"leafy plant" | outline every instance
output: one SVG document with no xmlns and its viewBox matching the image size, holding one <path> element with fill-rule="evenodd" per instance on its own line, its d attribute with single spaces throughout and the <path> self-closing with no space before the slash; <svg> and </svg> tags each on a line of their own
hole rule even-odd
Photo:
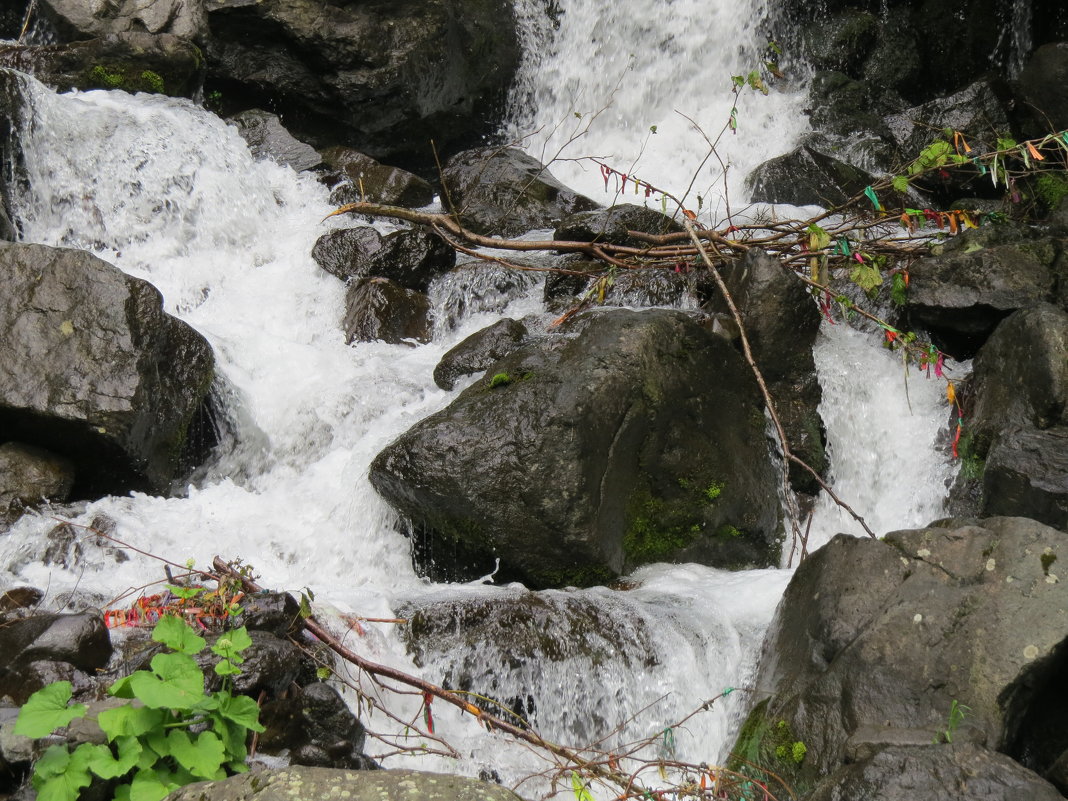
<svg viewBox="0 0 1068 801">
<path fill-rule="evenodd" d="M 230 693 L 230 677 L 241 673 L 242 653 L 253 643 L 244 627 L 222 634 L 210 650 L 220 657 L 213 670 L 223 678 L 223 688 L 211 694 L 205 692 L 205 675 L 193 657 L 207 647 L 206 641 L 179 617 L 163 617 L 152 631 L 152 639 L 165 645 L 171 652 L 155 654 L 148 670 L 139 670 L 111 684 L 109 695 L 130 700 L 127 704 L 100 712 L 97 723 L 107 739 L 107 744 L 81 743 L 72 752 L 68 745 L 51 745 L 35 763 L 32 780 L 39 801 L 76 801 L 80 789 L 89 785 L 94 775 L 104 780 L 118 780 L 113 801 L 158 801 L 180 786 L 202 780 L 215 780 L 247 771 L 245 742 L 249 731 L 263 731 L 256 701 Z M 85 704 L 70 705 L 72 686 L 69 681 L 53 682 L 32 695 L 20 711 L 14 733 L 34 738 L 46 737 L 87 713 Z"/>
<path fill-rule="evenodd" d="M 957 699 L 953 699 L 951 705 L 949 713 L 947 717 L 946 728 L 935 737 L 934 743 L 938 744 L 940 736 L 947 743 L 952 743 L 954 734 L 959 726 L 965 719 L 966 713 L 970 711 L 970 707 L 958 703 Z"/>
</svg>

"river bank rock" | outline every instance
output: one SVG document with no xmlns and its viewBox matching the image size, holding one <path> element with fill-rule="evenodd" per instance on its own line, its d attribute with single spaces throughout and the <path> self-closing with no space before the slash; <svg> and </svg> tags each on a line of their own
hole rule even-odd
<svg viewBox="0 0 1068 801">
<path fill-rule="evenodd" d="M 496 364 L 445 409 L 420 422 L 379 454 L 370 467 L 371 484 L 399 511 L 414 522 L 418 562 L 434 577 L 472 578 L 490 572 L 499 558 L 501 579 L 520 578 L 534 587 L 599 584 L 646 562 L 680 560 L 731 567 L 776 564 L 780 543 L 776 482 L 765 438 L 762 404 L 752 376 L 734 348 L 683 312 L 606 310 L 577 317 L 566 335 L 555 335 L 523 347 Z"/>
<path fill-rule="evenodd" d="M 38 80 L 59 91 L 99 89 L 119 89 L 130 92 L 147 92 L 179 97 L 191 97 L 199 90 L 204 74 L 204 58 L 199 48 L 189 40 L 169 34 L 155 34 L 144 32 L 125 32 L 110 34 L 89 40 L 47 45 L 0 45 L 0 65 L 32 74 Z"/>
<path fill-rule="evenodd" d="M 7 347 L 0 349 L 0 441 L 21 441 L 60 455 L 75 464 L 74 496 L 84 498 L 139 489 L 164 492 L 194 464 L 205 457 L 210 444 L 195 434 L 205 418 L 215 359 L 208 343 L 188 325 L 164 313 L 160 293 L 147 282 L 133 278 L 86 252 L 35 245 L 0 243 L 0 264 L 5 276 L 5 291 L 0 299 L 0 331 Z"/>
<path fill-rule="evenodd" d="M 508 0 L 430 0 L 421 3 L 339 4 L 322 0 L 294 3 L 283 0 L 220 0 L 207 5 L 210 35 L 204 46 L 208 62 L 207 92 L 219 92 L 221 106 L 226 113 L 252 107 L 267 108 L 279 114 L 296 136 L 317 146 L 348 144 L 375 158 L 403 164 L 433 165 L 432 138 L 440 154 L 472 146 L 496 127 L 520 57 L 514 10 Z"/>
<path fill-rule="evenodd" d="M 831 775 L 850 762 L 870 763 L 845 770 L 851 783 L 875 762 L 899 759 L 896 747 L 944 743 L 934 748 L 912 748 L 910 772 L 917 788 L 939 783 L 942 762 L 948 759 L 956 771 L 975 758 L 966 753 L 944 754 L 946 740 L 998 750 L 1038 774 L 1047 774 L 1068 746 L 1068 734 L 1046 723 L 1059 709 L 1068 617 L 1068 585 L 1059 574 L 1068 534 L 1028 519 L 999 517 L 980 520 L 946 520 L 928 528 L 890 533 L 882 541 L 838 536 L 801 563 L 783 598 L 767 636 L 751 712 L 733 752 L 781 774 L 802 798 L 854 798 L 827 789 L 844 778 Z M 953 705 L 966 706 L 954 718 Z"/>
<path fill-rule="evenodd" d="M 417 176 L 400 168 L 386 165 L 352 148 L 341 146 L 336 146 L 322 150 L 321 159 L 328 169 L 321 178 L 332 189 L 330 202 L 338 206 L 364 199 L 368 201 L 411 208 L 418 208 L 430 204 L 434 198 L 434 190 L 428 182 Z"/>
<path fill-rule="evenodd" d="M 201 782 L 181 788 L 168 796 L 169 801 L 342 801 L 381 801 L 385 799 L 392 801 L 522 801 L 519 796 L 501 786 L 459 776 L 404 770 L 355 771 L 309 767 L 291 767 L 240 775 L 216 782 Z"/>
<path fill-rule="evenodd" d="M 204 3 L 179 0 L 115 0 L 106 5 L 83 2 L 79 0 L 39 0 L 34 5 L 35 13 L 43 18 L 58 35 L 67 41 L 88 39 L 111 34 L 134 32 L 147 32 L 153 34 L 171 34 L 195 41 L 202 41 L 206 35 L 208 19 Z"/>
<path fill-rule="evenodd" d="M 63 502 L 67 499 L 73 486 L 75 473 L 73 465 L 67 460 L 43 449 L 16 442 L 0 443 L 0 518 L 9 513 L 19 513 L 23 507 L 32 507 L 47 501 Z"/>
<path fill-rule="evenodd" d="M 1029 231 L 1024 226 L 988 225 L 966 231 L 946 241 L 934 255 L 919 260 L 911 266 L 907 309 L 912 325 L 928 330 L 939 347 L 957 359 L 971 358 L 1003 318 L 1016 310 L 1059 299 L 1058 274 L 1064 251 L 1064 240 Z"/>
<path fill-rule="evenodd" d="M 459 153 L 448 161 L 442 174 L 442 183 L 464 226 L 477 233 L 486 235 L 515 236 L 533 229 L 552 227 L 572 214 L 600 208 L 596 202 L 567 188 L 553 177 L 547 167 L 516 148 L 479 148 Z"/>
</svg>

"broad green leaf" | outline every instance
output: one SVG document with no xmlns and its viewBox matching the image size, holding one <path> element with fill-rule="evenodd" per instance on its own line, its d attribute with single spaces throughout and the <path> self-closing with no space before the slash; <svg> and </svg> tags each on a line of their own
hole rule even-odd
<svg viewBox="0 0 1068 801">
<path fill-rule="evenodd" d="M 121 736 L 132 735 L 136 737 L 163 725 L 164 713 L 161 709 L 155 709 L 127 704 L 122 706 L 101 711 L 98 716 L 98 725 L 111 742 Z"/>
<path fill-rule="evenodd" d="M 225 750 L 222 742 L 213 732 L 205 731 L 196 736 L 195 741 L 185 730 L 177 729 L 167 734 L 172 756 L 194 776 L 203 779 L 214 779 L 225 759 Z"/>
<path fill-rule="evenodd" d="M 578 772 L 572 771 L 571 776 L 573 790 L 577 801 L 594 801 L 584 782 Z"/>
<path fill-rule="evenodd" d="M 214 672 L 221 676 L 238 675 L 242 672 L 240 668 L 236 666 L 228 659 L 224 659 L 214 666 Z"/>
<path fill-rule="evenodd" d="M 851 271 L 850 276 L 851 280 L 865 292 L 870 293 L 874 291 L 883 283 L 883 279 L 878 269 L 873 265 L 866 263 L 858 265 Z"/>
<path fill-rule="evenodd" d="M 892 183 L 894 190 L 900 193 L 907 193 L 909 186 L 909 180 L 907 176 L 902 175 L 894 176 Z"/>
<path fill-rule="evenodd" d="M 65 745 L 54 745 L 49 747 L 34 765 L 35 777 L 45 779 L 64 773 L 71 760 L 70 752 Z"/>
<path fill-rule="evenodd" d="M 121 678 L 111 684 L 108 690 L 109 694 L 115 697 L 131 699 L 135 697 L 131 683 L 133 676 L 142 671 L 138 671 L 130 675 Z"/>
<path fill-rule="evenodd" d="M 206 641 L 195 633 L 191 626 L 183 620 L 173 615 L 169 615 L 160 619 L 152 632 L 152 639 L 162 643 L 169 648 L 180 653 L 193 655 L 200 652 L 206 645 Z"/>
<path fill-rule="evenodd" d="M 179 653 L 158 654 L 152 658 L 151 666 L 154 673 L 139 671 L 131 676 L 131 686 L 136 697 L 149 707 L 188 710 L 205 700 L 203 673 L 192 657 Z"/>
<path fill-rule="evenodd" d="M 68 680 L 52 683 L 32 694 L 21 708 L 14 729 L 14 733 L 33 738 L 38 738 L 50 735 L 55 729 L 68 725 L 73 719 L 85 716 L 86 708 L 83 704 L 68 705 L 72 695 L 72 684 Z"/>
<path fill-rule="evenodd" d="M 118 758 L 114 757 L 109 747 L 105 745 L 97 745 L 88 763 L 89 769 L 98 776 L 104 779 L 116 778 L 125 774 L 135 767 L 143 747 L 135 736 L 123 736 L 117 740 Z"/>
<path fill-rule="evenodd" d="M 259 708 L 255 701 L 247 696 L 239 696 L 233 697 L 226 693 L 221 692 L 216 694 L 219 701 L 218 712 L 221 716 L 250 730 L 260 732 L 264 731 L 264 727 L 259 722 Z"/>
<path fill-rule="evenodd" d="M 892 278 L 891 295 L 892 301 L 899 306 L 904 306 L 907 302 L 907 288 L 903 273 L 895 273 Z"/>
<path fill-rule="evenodd" d="M 246 740 L 248 729 L 224 718 L 217 712 L 211 712 L 212 728 L 222 741 L 228 757 L 233 760 L 244 760 L 247 755 Z"/>
<path fill-rule="evenodd" d="M 35 767 L 35 773 L 33 783 L 36 790 L 38 801 L 76 801 L 81 788 L 88 786 L 92 780 L 87 767 L 89 756 L 88 750 L 94 747 L 84 743 L 72 754 L 67 754 L 65 762 L 60 754 L 53 753 L 54 761 L 47 766 L 47 776 L 38 769 L 41 761 L 57 748 L 66 752 L 66 747 L 54 746 L 50 748 Z M 60 763 L 64 766 L 56 771 Z"/>
<path fill-rule="evenodd" d="M 225 658 L 234 659 L 234 654 L 238 654 L 252 646 L 253 642 L 245 627 L 244 626 L 221 635 L 211 649 L 214 653 Z M 244 659 L 238 659 L 234 661 L 240 663 Z"/>
<path fill-rule="evenodd" d="M 194 597 L 201 592 L 205 592 L 207 588 L 203 587 L 182 587 L 169 584 L 164 586 L 175 596 L 184 599 L 188 599 Z"/>
<path fill-rule="evenodd" d="M 130 785 L 130 801 L 161 801 L 169 793 L 171 788 L 160 780 L 155 771 L 142 768 L 135 776 Z"/>
</svg>

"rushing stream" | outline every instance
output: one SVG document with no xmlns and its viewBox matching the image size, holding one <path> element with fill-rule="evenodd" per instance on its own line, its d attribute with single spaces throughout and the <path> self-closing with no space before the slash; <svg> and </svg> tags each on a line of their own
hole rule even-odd
<svg viewBox="0 0 1068 801">
<path fill-rule="evenodd" d="M 111 91 L 58 95 L 26 79 L 27 125 L 21 136 L 29 182 L 14 207 L 25 241 L 86 249 L 161 289 L 167 310 L 199 329 L 215 349 L 228 439 L 217 458 L 182 497 L 110 497 L 97 501 L 75 519 L 85 525 L 103 515 L 115 522 L 114 537 L 177 562 L 207 565 L 216 554 L 254 564 L 264 586 L 295 591 L 311 587 L 323 609 L 388 619 L 405 602 L 520 594 L 521 588 L 429 584 L 414 573 L 397 519 L 367 482 L 368 463 L 393 437 L 455 397 L 432 384 L 431 371 L 447 348 L 500 316 L 489 312 L 471 313 L 428 345 L 345 344 L 340 327 L 345 286 L 318 268 L 309 255 L 316 238 L 345 220 L 324 222 L 328 193 L 314 178 L 251 156 L 235 129 L 188 101 Z M 575 595 L 648 636 L 620 646 L 636 650 L 597 666 L 581 654 L 500 674 L 492 642 L 474 651 L 443 641 L 438 661 L 417 669 L 390 624 L 368 624 L 348 641 L 370 657 L 437 681 L 460 665 L 493 673 L 499 697 L 533 696 L 538 729 L 550 739 L 579 744 L 626 724 L 620 741 L 650 736 L 729 686 L 744 686 L 754 667 L 760 640 L 790 574 L 786 569 L 731 573 L 694 565 L 655 565 L 640 570 L 630 591 L 548 592 L 550 600 Z M 731 110 L 730 76 L 762 51 L 754 29 L 761 9 L 692 0 L 636 0 L 607 7 L 591 0 L 561 2 L 560 29 L 527 75 L 526 108 L 515 126 L 546 127 L 577 110 L 588 116 L 612 101 L 573 148 L 639 165 L 647 180 L 684 191 L 702 158 L 701 137 L 676 110 L 694 118 L 712 136 Z M 939 514 L 947 472 L 937 440 L 946 423 L 937 383 L 910 378 L 906 403 L 900 362 L 870 339 L 841 325 L 824 329 L 817 354 L 837 487 L 878 532 L 925 523 Z M 56 521 L 27 515 L 0 542 L 0 566 L 7 582 L 38 585 L 56 607 L 69 592 L 100 604 L 163 577 L 158 563 L 134 553 L 120 564 L 108 550 L 89 547 L 71 568 L 43 563 L 44 537 Z M 742 176 L 757 162 L 792 146 L 801 93 L 774 92 L 766 98 L 752 92 L 741 107 L 739 134 L 726 139 L 731 190 L 740 197 Z M 386 762 L 471 774 L 491 768 L 508 784 L 546 767 L 525 749 L 505 747 L 470 720 L 442 708 L 436 725 L 466 758 L 398 757 Z M 717 762 L 728 745 L 730 721 L 744 703 L 738 693 L 698 716 L 675 734 L 674 753 L 685 760 Z M 573 162 L 553 168 L 559 177 L 605 202 L 600 174 Z M 813 526 L 813 544 L 852 527 L 831 504 L 820 503 Z M 504 310 L 513 317 L 540 311 L 540 285 Z M 707 164 L 695 187 L 708 196 L 721 179 Z M 418 701 L 394 701 L 409 718 L 418 714 Z M 527 145 L 536 154 L 559 146 L 542 138 Z M 388 729 L 389 721 L 372 718 L 370 729 Z M 537 784 L 520 789 L 534 798 Z"/>
</svg>

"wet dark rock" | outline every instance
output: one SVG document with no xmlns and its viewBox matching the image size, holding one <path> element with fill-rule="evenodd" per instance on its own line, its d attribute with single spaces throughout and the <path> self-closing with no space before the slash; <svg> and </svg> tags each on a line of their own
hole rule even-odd
<svg viewBox="0 0 1068 801">
<path fill-rule="evenodd" d="M 241 673 L 232 677 L 234 692 L 244 694 L 256 698 L 262 690 L 270 697 L 277 697 L 293 683 L 301 668 L 301 652 L 297 646 L 266 631 L 254 630 L 248 632 L 253 644 L 242 654 L 245 660 L 241 665 Z M 209 689 L 216 690 L 222 685 L 222 678 L 214 672 L 213 667 L 220 658 L 206 648 L 194 657 L 207 677 Z M 224 633 L 207 638 L 210 645 L 228 635 Z"/>
<path fill-rule="evenodd" d="M 90 40 L 48 45 L 0 45 L 0 65 L 32 74 L 40 81 L 59 91 L 98 89 L 119 89 L 129 92 L 144 92 L 170 95 L 176 97 L 192 97 L 199 88 L 203 77 L 204 59 L 198 47 L 188 40 L 174 35 L 139 32 L 110 34 Z"/>
<path fill-rule="evenodd" d="M 352 148 L 337 146 L 323 151 L 321 155 L 323 162 L 330 170 L 323 178 L 332 187 L 331 203 L 341 205 L 362 200 L 411 208 L 418 208 L 430 204 L 434 197 L 434 190 L 428 182 L 413 174 L 399 168 L 385 165 Z"/>
<path fill-rule="evenodd" d="M 421 566 L 442 575 L 472 578 L 489 572 L 499 557 L 501 581 L 516 576 L 536 587 L 601 583 L 646 562 L 679 560 L 731 567 L 775 564 L 780 546 L 775 481 L 765 441 L 762 405 L 752 377 L 734 348 L 680 311 L 607 311 L 575 317 L 567 332 L 517 349 L 444 409 L 413 427 L 374 459 L 370 475 L 374 487 L 417 526 L 416 548 L 428 547 L 435 563 Z"/>
<path fill-rule="evenodd" d="M 344 798 L 348 801 L 431 801 L 523 801 L 515 793 L 500 786 L 465 777 L 405 770 L 354 771 L 300 766 L 239 775 L 219 782 L 201 782 L 178 789 L 169 796 L 169 801 L 321 801 L 334 798 Z"/>
<path fill-rule="evenodd" d="M 296 136 L 322 147 L 343 143 L 391 163 L 433 165 L 432 138 L 443 155 L 473 144 L 496 129 L 520 54 L 513 10 L 507 0 L 429 0 L 420 3 L 340 4 L 318 0 L 294 4 L 286 0 L 218 0 L 208 5 L 211 36 L 206 45 L 209 67 L 206 90 L 219 92 L 226 112 L 257 106 L 277 112 Z"/>
<path fill-rule="evenodd" d="M 435 326 L 442 330 L 454 330 L 464 318 L 480 313 L 502 313 L 511 302 L 516 300 L 532 289 L 539 281 L 539 274 L 480 260 L 461 262 L 456 268 L 435 278 L 429 289 Z M 542 265 L 526 259 L 509 259 L 512 264 L 537 267 Z"/>
<path fill-rule="evenodd" d="M 954 744 L 899 746 L 885 748 L 866 760 L 845 766 L 828 778 L 808 797 L 809 801 L 916 801 L 920 799 L 938 799 L 942 801 L 1060 801 L 1063 797 L 1053 785 L 1006 756 L 974 744 L 958 742 Z"/>
<path fill-rule="evenodd" d="M 110 637 L 99 612 L 88 611 L 72 614 L 41 614 L 19 619 L 8 619 L 0 629 L 0 652 L 5 655 L 6 671 L 12 671 L 33 661 L 56 661 L 68 663 L 84 671 L 91 672 L 106 665 L 112 651 Z"/>
<path fill-rule="evenodd" d="M 487 235 L 515 236 L 533 229 L 554 227 L 557 223 L 575 213 L 600 208 L 596 202 L 569 189 L 554 178 L 546 167 L 532 157 L 514 148 L 481 148 L 460 153 L 448 161 L 442 175 L 442 180 L 453 206 L 458 210 L 462 224 L 474 232 Z"/>
<path fill-rule="evenodd" d="M 16 440 L 47 449 L 72 461 L 76 467 L 75 498 L 124 493 L 135 489 L 161 492 L 206 454 L 207 444 L 189 435 L 203 415 L 214 371 L 214 357 L 205 339 L 186 324 L 163 313 L 160 293 L 147 282 L 133 278 L 86 252 L 32 245 L 0 243 L 0 264 L 5 276 L 5 290 L 0 301 L 0 332 L 7 346 L 0 351 L 0 441 Z"/>
<path fill-rule="evenodd" d="M 1012 228 L 999 232 L 999 226 L 986 226 L 964 232 L 946 243 L 937 254 L 917 261 L 910 269 L 908 311 L 913 324 L 930 331 L 938 346 L 956 358 L 971 358 L 1000 321 L 1012 312 L 1053 298 L 1056 284 L 1053 266 L 1063 246 L 1055 239 L 1029 237 L 1012 242 Z"/>
<path fill-rule="evenodd" d="M 636 231 L 648 234 L 657 235 L 684 231 L 682 226 L 657 210 L 632 204 L 620 204 L 607 209 L 580 212 L 562 220 L 554 233 L 554 239 L 562 241 L 597 242 L 633 247 L 646 247 L 650 243 L 631 236 L 627 231 Z"/>
<path fill-rule="evenodd" d="M 1025 515 L 1068 532 L 1068 424 L 1041 430 L 1026 428 L 1004 428 L 987 453 L 983 475 L 983 496 L 982 513 L 992 515 Z"/>
<path fill-rule="evenodd" d="M 802 797 L 850 759 L 867 760 L 887 746 L 944 740 L 953 701 L 968 707 L 964 718 L 950 735 L 954 743 L 974 743 L 1001 751 L 1041 774 L 1068 745 L 1068 733 L 1062 727 L 1034 726 L 1036 717 L 1063 699 L 1060 678 L 1067 654 L 1063 622 L 1068 584 L 1060 579 L 1059 561 L 1068 545 L 1066 533 L 1024 518 L 997 517 L 980 520 L 946 520 L 928 528 L 888 533 L 884 541 L 838 536 L 802 563 L 786 591 L 768 635 L 754 698 L 756 703 L 733 751 L 781 772 Z M 802 760 L 777 760 L 774 750 L 776 731 L 807 747 Z M 849 793 L 818 798 L 854 798 Z M 1034 744 L 1043 737 L 1047 741 L 1039 751 Z"/>
<path fill-rule="evenodd" d="M 666 269 L 635 269 L 618 272 L 605 293 L 604 304 L 611 305 L 642 308 L 662 306 L 696 310 L 704 299 L 714 293 L 714 281 L 705 270 L 694 270 L 687 267 L 677 272 Z"/>
<path fill-rule="evenodd" d="M 289 593 L 269 592 L 262 592 L 254 595 L 246 595 L 241 601 L 242 612 L 235 622 L 235 626 L 244 626 L 250 631 L 256 630 L 265 631 L 280 637 L 286 637 L 301 629 L 300 605 Z"/>
<path fill-rule="evenodd" d="M 90 554 L 96 557 L 107 557 L 112 563 L 121 563 L 127 561 L 129 557 L 126 551 L 112 544 L 105 538 L 96 533 L 112 534 L 112 528 L 99 515 L 87 529 L 65 522 L 60 523 L 52 528 L 45 536 L 45 547 L 39 558 L 42 564 L 59 566 L 65 569 L 73 569 L 83 564 L 84 558 Z"/>
<path fill-rule="evenodd" d="M 874 46 L 879 34 L 879 21 L 875 15 L 862 10 L 847 9 L 820 19 L 804 28 L 802 32 L 802 44 L 806 58 L 816 69 L 841 71 L 857 74 Z"/>
<path fill-rule="evenodd" d="M 312 257 L 322 269 L 346 281 L 355 278 L 361 278 L 367 275 L 366 267 L 371 261 L 375 253 L 382 248 L 383 237 L 373 228 L 365 226 L 334 230 L 320 237 L 313 246 Z"/>
<path fill-rule="evenodd" d="M 263 706 L 261 721 L 266 730 L 260 735 L 259 748 L 265 753 L 274 754 L 288 748 L 293 764 L 317 767 L 363 769 L 376 767 L 372 761 L 362 753 L 366 737 L 364 727 L 353 714 L 334 688 L 327 684 L 316 682 L 305 687 L 287 698 L 269 702 Z"/>
<path fill-rule="evenodd" d="M 73 0 L 40 0 L 36 4 L 36 12 L 48 20 L 52 27 L 66 40 L 81 40 L 109 34 L 132 32 L 146 32 L 154 34 L 172 34 L 200 42 L 207 32 L 207 16 L 203 3 L 188 3 L 181 0 L 116 0 L 104 6 Z"/>
<path fill-rule="evenodd" d="M 313 256 L 323 269 L 344 279 L 375 277 L 388 279 L 406 289 L 425 292 L 434 277 L 451 269 L 455 263 L 455 251 L 438 236 L 422 227 L 393 232 L 383 237 L 371 228 L 342 229 L 320 237 L 313 249 Z"/>
<path fill-rule="evenodd" d="M 252 153 L 259 158 L 268 158 L 280 164 L 292 167 L 295 171 L 310 170 L 322 164 L 321 156 L 309 145 L 296 139 L 282 124 L 278 116 L 260 109 L 250 109 L 236 114 L 229 119 L 235 123 L 241 136 L 246 140 Z"/>
<path fill-rule="evenodd" d="M 828 208 L 842 204 L 874 182 L 874 178 L 867 172 L 821 152 L 808 145 L 803 145 L 786 154 L 763 163 L 747 178 L 747 185 L 753 202 L 782 203 L 797 205 L 817 205 Z"/>
<path fill-rule="evenodd" d="M 1030 118 L 1027 136 L 1042 136 L 1053 131 L 1068 129 L 1068 57 L 1068 42 L 1058 42 L 1044 45 L 1034 52 L 1019 76 L 1018 89 L 1023 101 L 1023 113 Z"/>
<path fill-rule="evenodd" d="M 429 302 L 425 294 L 404 288 L 385 278 L 364 278 L 356 281 L 350 285 L 346 298 L 346 311 L 343 326 L 347 342 L 380 340 L 388 343 L 395 344 L 408 340 L 427 343 L 430 338 Z"/>
<path fill-rule="evenodd" d="M 740 312 L 755 359 L 772 396 L 792 450 L 819 473 L 826 469 L 825 437 L 818 409 L 822 394 L 816 375 L 812 349 L 821 321 L 820 313 L 805 287 L 784 269 L 778 260 L 758 250 L 750 250 L 743 259 L 729 264 L 721 269 L 721 274 Z M 819 492 L 818 482 L 807 472 L 790 465 L 790 478 L 795 490 L 815 494 Z M 711 310 L 727 313 L 726 304 L 716 293 L 710 304 Z"/>
<path fill-rule="evenodd" d="M 0 597 L 0 613 L 17 609 L 27 609 L 36 606 L 45 595 L 42 591 L 33 587 L 24 586 L 7 589 Z"/>
<path fill-rule="evenodd" d="M 61 681 L 71 682 L 73 696 L 78 700 L 86 699 L 100 688 L 86 672 L 65 661 L 41 660 L 33 660 L 26 662 L 19 662 L 14 669 L 0 672 L 0 697 L 8 697 L 17 705 L 23 705 L 33 693 L 54 682 Z"/>
<path fill-rule="evenodd" d="M 517 348 L 527 335 L 527 328 L 521 323 L 508 317 L 466 338 L 451 349 L 441 358 L 433 373 L 435 383 L 442 389 L 451 390 L 460 377 L 485 370 Z"/>
<path fill-rule="evenodd" d="M 16 442 L 0 443 L 0 512 L 34 506 L 47 501 L 66 501 L 74 484 L 74 467 L 70 461 L 40 448 Z"/>
</svg>

